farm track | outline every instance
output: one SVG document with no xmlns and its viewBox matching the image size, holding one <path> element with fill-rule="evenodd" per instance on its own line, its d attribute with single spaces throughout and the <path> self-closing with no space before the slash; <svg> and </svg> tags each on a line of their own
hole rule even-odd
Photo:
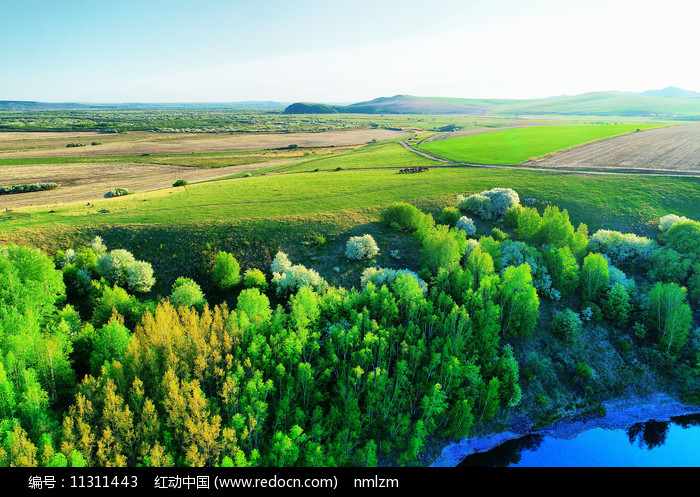
<svg viewBox="0 0 700 497">
<path fill-rule="evenodd" d="M 655 172 L 687 172 L 700 174 L 700 124 L 686 124 L 649 129 L 638 132 L 613 137 L 582 145 L 551 154 L 540 159 L 526 161 L 523 166 L 532 166 L 556 169 L 567 168 L 582 168 L 611 169 L 634 171 L 640 174 Z"/>
</svg>

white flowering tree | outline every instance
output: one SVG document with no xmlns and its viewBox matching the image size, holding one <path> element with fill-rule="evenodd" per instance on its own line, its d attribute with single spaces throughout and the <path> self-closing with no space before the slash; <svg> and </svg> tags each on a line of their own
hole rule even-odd
<svg viewBox="0 0 700 497">
<path fill-rule="evenodd" d="M 374 239 L 371 235 L 366 234 L 360 237 L 352 237 L 347 241 L 345 253 L 348 259 L 355 260 L 370 259 L 379 253 L 379 249 Z"/>
</svg>

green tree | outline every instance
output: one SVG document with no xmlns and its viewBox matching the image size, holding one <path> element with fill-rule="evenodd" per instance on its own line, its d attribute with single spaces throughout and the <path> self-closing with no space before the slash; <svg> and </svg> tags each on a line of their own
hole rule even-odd
<svg viewBox="0 0 700 497">
<path fill-rule="evenodd" d="M 213 280 L 216 286 L 222 290 L 229 290 L 238 284 L 241 280 L 240 267 L 239 263 L 233 255 L 227 252 L 219 251 L 215 257 L 215 261 L 212 273 Z"/>
<path fill-rule="evenodd" d="M 580 287 L 583 298 L 588 301 L 594 301 L 601 297 L 609 285 L 610 275 L 607 261 L 600 253 L 591 253 L 585 257 L 583 265 L 580 274 Z"/>
<path fill-rule="evenodd" d="M 660 346 L 672 355 L 678 353 L 686 343 L 688 339 L 692 322 L 692 314 L 686 298 L 687 289 L 674 283 L 657 283 L 649 293 L 649 301 L 648 320 L 657 333 Z"/>
</svg>

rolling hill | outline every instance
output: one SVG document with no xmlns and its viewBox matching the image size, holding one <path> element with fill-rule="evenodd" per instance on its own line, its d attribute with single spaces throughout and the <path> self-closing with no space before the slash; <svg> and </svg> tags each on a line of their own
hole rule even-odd
<svg viewBox="0 0 700 497">
<path fill-rule="evenodd" d="M 484 115 L 577 115 L 600 116 L 635 116 L 668 118 L 692 120 L 700 120 L 700 93 L 673 87 L 669 87 L 659 90 L 651 90 L 639 93 L 631 92 L 609 91 L 592 92 L 571 96 L 567 95 L 537 99 L 488 99 L 433 97 L 426 97 L 407 95 L 397 95 L 390 97 L 382 97 L 345 106 L 328 106 L 324 104 L 304 104 L 304 108 L 312 112 L 316 105 L 323 106 L 324 113 L 331 111 L 348 113 L 385 114 L 441 114 Z M 294 104 L 284 111 L 290 113 L 298 113 L 299 104 Z"/>
</svg>

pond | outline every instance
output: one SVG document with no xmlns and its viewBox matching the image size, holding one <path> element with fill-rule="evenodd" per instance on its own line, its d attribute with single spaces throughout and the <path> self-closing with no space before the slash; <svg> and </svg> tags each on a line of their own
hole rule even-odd
<svg viewBox="0 0 700 497">
<path fill-rule="evenodd" d="M 460 463 L 459 467 L 499 467 L 510 466 L 533 467 L 659 467 L 663 466 L 680 467 L 700 467 L 700 415 L 690 415 L 671 418 L 670 422 L 649 421 L 635 424 L 627 429 L 610 430 L 597 428 L 586 431 L 571 439 L 556 438 L 546 435 L 529 435 L 522 438 L 506 442 L 489 451 L 468 456 Z"/>
</svg>

